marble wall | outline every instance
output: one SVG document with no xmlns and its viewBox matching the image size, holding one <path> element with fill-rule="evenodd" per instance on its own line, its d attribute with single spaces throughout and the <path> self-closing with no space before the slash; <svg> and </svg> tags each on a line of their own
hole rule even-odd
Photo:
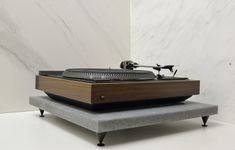
<svg viewBox="0 0 235 150">
<path fill-rule="evenodd" d="M 146 64 L 176 64 L 179 70 L 177 74 L 180 76 L 188 76 L 193 79 L 197 79 L 201 80 L 201 94 L 192 98 L 191 100 L 215 104 L 219 104 L 219 115 L 215 118 L 226 121 L 235 122 L 235 96 L 234 92 L 235 86 L 235 66 L 235 0 L 72 0 L 68 1 L 62 0 L 0 0 L 0 66 L 1 70 L 0 87 L 0 112 L 4 112 L 28 110 L 33 109 L 28 104 L 28 96 L 42 94 L 34 89 L 34 77 L 38 70 L 47 69 L 57 70 L 74 67 L 118 67 L 120 61 L 131 58 L 138 62 Z"/>
<path fill-rule="evenodd" d="M 0 112 L 22 111 L 33 109 L 28 104 L 28 96 L 33 95 L 42 94 L 42 92 L 37 92 L 34 88 L 34 77 L 38 72 L 38 70 L 47 69 L 57 70 L 74 67 L 118 67 L 121 60 L 130 58 L 130 5 L 129 1 L 123 0 L 72 0 L 68 1 L 64 0 L 0 0 L 0 70 Z"/>
<path fill-rule="evenodd" d="M 156 63 L 165 64 L 174 64 L 178 65 L 178 76 L 188 76 L 193 79 L 197 79 L 201 80 L 201 95 L 192 97 L 192 100 L 219 105 L 219 114 L 216 118 L 218 119 L 235 123 L 235 76 L 235 18 L 235 0 L 131 0 L 131 55 L 132 59 L 138 62 L 146 64 L 152 64 Z"/>
</svg>

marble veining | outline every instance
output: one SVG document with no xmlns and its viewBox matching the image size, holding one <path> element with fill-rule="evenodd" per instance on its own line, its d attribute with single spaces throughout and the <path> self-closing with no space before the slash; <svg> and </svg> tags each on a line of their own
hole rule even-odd
<svg viewBox="0 0 235 150">
<path fill-rule="evenodd" d="M 17 61 L 16 66 L 18 64 L 22 65 L 25 69 L 35 74 L 36 74 L 39 69 L 49 69 L 50 67 L 43 59 L 40 55 L 35 52 L 23 41 L 23 37 L 22 37 L 18 28 L 13 22 L 7 13 L 4 9 L 5 8 L 0 8 L 0 23 L 1 27 L 0 32 L 0 49 L 5 53 L 1 53 L 3 54 L 7 57 L 9 55 L 13 56 L 16 61 Z"/>
<path fill-rule="evenodd" d="M 234 50 L 235 44 L 235 0 L 124 0 L 72 0 L 68 1 L 62 0 L 0 0 L 0 68 L 5 71 L 1 73 L 0 84 L 0 89 L 1 93 L 0 100 L 0 112 L 19 111 L 32 109 L 28 104 L 28 95 L 40 95 L 43 94 L 34 90 L 34 77 L 38 70 L 45 69 L 59 70 L 67 68 L 78 67 L 118 67 L 120 61 L 131 58 L 139 63 L 150 64 L 156 63 L 163 64 L 176 64 L 178 69 L 178 76 L 188 76 L 192 78 L 201 80 L 201 95 L 192 97 L 192 100 L 215 104 L 219 105 L 219 114 L 216 118 L 225 121 L 235 122 L 235 106 L 233 90 L 235 87 L 234 69 L 235 54 Z"/>
<path fill-rule="evenodd" d="M 215 104 L 219 104 L 219 114 L 216 118 L 224 121 L 235 122 L 235 105 L 234 96 L 235 80 L 234 76 L 235 72 L 234 64 L 235 58 L 235 27 L 235 0 L 151 0 L 147 1 L 143 0 L 131 0 L 131 55 L 132 59 L 138 62 L 148 64 L 158 63 L 163 64 L 175 64 L 179 67 L 178 76 L 188 76 L 192 78 L 201 80 L 201 94 L 192 98 L 192 100 Z"/>
<path fill-rule="evenodd" d="M 0 81 L 1 83 L 0 88 L 1 92 L 0 101 L 0 112 L 6 112 L 28 110 L 33 109 L 28 104 L 28 95 L 42 95 L 42 92 L 37 92 L 34 88 L 34 76 L 41 70 L 62 70 L 66 68 L 83 67 L 100 67 L 104 68 L 113 67 L 118 67 L 121 60 L 130 58 L 130 5 L 129 1 L 123 0 L 73 0 L 69 1 L 61 0 L 57 1 L 53 0 L 23 0 L 19 1 L 11 0 L 0 0 L 0 68 L 5 71 L 1 75 Z"/>
</svg>

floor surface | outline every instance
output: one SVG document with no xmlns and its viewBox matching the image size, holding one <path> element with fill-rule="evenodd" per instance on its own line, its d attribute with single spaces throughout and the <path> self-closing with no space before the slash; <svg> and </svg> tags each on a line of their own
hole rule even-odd
<svg viewBox="0 0 235 150">
<path fill-rule="evenodd" d="M 209 120 L 207 129 L 200 126 L 202 122 L 200 118 L 162 124 L 146 127 L 131 129 L 108 133 L 104 141 L 106 146 L 101 148 L 96 146 L 97 140 L 96 135 L 92 132 L 82 128 L 76 125 L 54 116 L 48 113 L 45 113 L 45 118 L 39 118 L 39 112 L 34 111 L 32 112 L 24 112 L 18 113 L 0 114 L 0 150 L 81 150 L 90 149 L 127 150 L 135 149 L 136 150 L 215 150 L 235 150 L 235 125 L 216 121 Z"/>
</svg>

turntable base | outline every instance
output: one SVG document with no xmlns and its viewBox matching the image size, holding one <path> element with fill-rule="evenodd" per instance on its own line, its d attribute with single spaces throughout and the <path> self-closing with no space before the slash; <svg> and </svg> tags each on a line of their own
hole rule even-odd
<svg viewBox="0 0 235 150">
<path fill-rule="evenodd" d="M 217 114 L 218 110 L 218 106 L 194 102 L 187 101 L 183 103 L 180 103 L 172 105 L 164 105 L 156 107 L 151 107 L 131 108 L 123 110 L 107 111 L 102 112 L 92 111 L 71 105 L 57 101 L 45 96 L 41 96 L 37 97 L 30 97 L 29 103 L 34 106 L 40 109 L 41 117 L 44 117 L 43 114 L 44 111 L 50 112 L 54 115 L 71 122 L 83 127 L 96 133 L 99 141 L 98 146 L 105 146 L 102 142 L 107 132 L 115 131 L 125 129 L 147 126 L 166 122 L 175 121 L 199 117 L 202 117 L 203 123 L 203 127 L 207 127 L 206 123 L 210 115 Z"/>
</svg>

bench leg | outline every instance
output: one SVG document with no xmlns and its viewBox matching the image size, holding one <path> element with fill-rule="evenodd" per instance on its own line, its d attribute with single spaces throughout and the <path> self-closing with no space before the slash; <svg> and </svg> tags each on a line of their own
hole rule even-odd
<svg viewBox="0 0 235 150">
<path fill-rule="evenodd" d="M 98 146 L 102 147 L 100 146 L 105 146 L 104 142 L 103 144 L 104 137 L 105 139 L 106 132 L 102 133 L 97 133 L 97 135 L 99 143 L 96 145 Z"/>
<path fill-rule="evenodd" d="M 209 116 L 202 116 L 202 119 L 203 123 L 202 127 L 207 127 L 206 123 L 207 123 Z"/>
<path fill-rule="evenodd" d="M 44 110 L 40 109 L 39 108 L 40 113 L 40 117 L 44 117 Z"/>
</svg>

